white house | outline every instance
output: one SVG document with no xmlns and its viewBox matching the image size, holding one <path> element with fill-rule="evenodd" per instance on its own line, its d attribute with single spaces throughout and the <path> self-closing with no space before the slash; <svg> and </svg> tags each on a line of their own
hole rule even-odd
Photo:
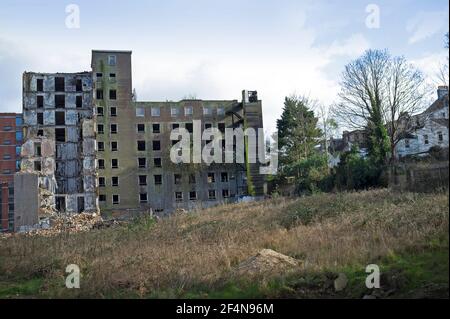
<svg viewBox="0 0 450 319">
<path fill-rule="evenodd" d="M 424 156 L 433 146 L 438 146 L 442 148 L 449 148 L 449 104 L 448 87 L 441 86 L 438 90 L 438 98 L 429 108 L 419 115 L 414 116 L 415 122 L 415 128 L 411 133 L 405 134 L 405 138 L 399 141 L 396 147 L 396 153 L 398 157 L 402 157 L 410 155 Z"/>
</svg>

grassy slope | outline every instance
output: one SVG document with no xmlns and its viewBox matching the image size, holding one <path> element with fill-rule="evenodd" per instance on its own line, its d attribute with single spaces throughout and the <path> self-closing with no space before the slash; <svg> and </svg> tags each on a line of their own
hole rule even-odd
<svg viewBox="0 0 450 319">
<path fill-rule="evenodd" d="M 428 195 L 394 194 L 385 189 L 365 192 L 342 194 L 324 194 L 298 199 L 276 199 L 263 202 L 223 206 L 191 214 L 175 216 L 156 223 L 151 220 L 142 220 L 124 227 L 71 235 L 63 234 L 54 238 L 32 237 L 18 237 L 0 241 L 0 297 L 126 297 L 241 298 L 270 297 L 293 298 L 342 297 L 359 298 L 371 292 L 364 287 L 366 265 L 373 263 L 380 265 L 382 276 L 382 289 L 375 292 L 381 297 L 448 297 L 448 193 Z M 304 261 L 305 268 L 294 273 L 248 280 L 230 276 L 238 263 L 257 253 L 261 248 L 269 248 Z M 82 271 L 81 289 L 71 290 L 64 288 L 66 266 L 73 263 L 78 264 Z M 349 285 L 343 292 L 335 293 L 332 284 L 337 272 L 343 272 L 349 277 Z"/>
</svg>

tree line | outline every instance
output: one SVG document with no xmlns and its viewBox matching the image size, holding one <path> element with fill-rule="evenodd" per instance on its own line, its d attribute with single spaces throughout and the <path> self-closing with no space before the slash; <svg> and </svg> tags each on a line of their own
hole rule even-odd
<svg viewBox="0 0 450 319">
<path fill-rule="evenodd" d="M 375 50 L 371 49 L 345 66 L 341 76 L 340 91 L 336 102 L 327 107 L 308 97 L 293 95 L 285 98 L 282 114 L 277 123 L 280 169 L 278 175 L 273 178 L 273 183 L 278 186 L 286 182 L 288 178 L 294 179 L 298 192 L 328 191 L 334 189 L 358 189 L 386 185 L 387 181 L 384 174 L 389 169 L 395 167 L 397 145 L 404 136 L 414 130 L 413 115 L 418 114 L 427 104 L 427 96 L 432 90 L 427 84 L 424 74 L 402 56 L 393 56 L 386 50 Z M 341 155 L 337 167 L 329 168 L 329 140 L 334 134 L 339 125 L 349 129 L 359 129 L 364 131 L 367 137 L 367 156 L 361 156 L 356 146 Z M 447 65 L 442 65 L 437 75 L 438 83 L 446 86 L 448 77 L 448 58 Z M 445 44 L 448 49 L 448 33 Z"/>
</svg>

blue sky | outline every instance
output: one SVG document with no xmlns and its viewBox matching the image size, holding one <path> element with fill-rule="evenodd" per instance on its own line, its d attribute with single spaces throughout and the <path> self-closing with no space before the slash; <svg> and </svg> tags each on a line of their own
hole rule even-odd
<svg viewBox="0 0 450 319">
<path fill-rule="evenodd" d="M 172 1 L 49 1 L 1 0 L 0 8 L 0 111 L 21 111 L 21 75 L 23 71 L 70 72 L 90 70 L 90 49 L 124 49 L 133 51 L 133 84 L 140 100 L 177 100 L 191 94 L 203 99 L 239 99 L 242 89 L 257 89 L 263 102 L 265 128 L 272 131 L 277 117 L 281 114 L 284 96 L 294 93 L 308 95 L 325 104 L 333 103 L 339 88 L 339 76 L 345 64 L 370 48 L 388 48 L 392 54 L 403 55 L 427 74 L 431 80 L 439 64 L 448 53 L 443 47 L 443 36 L 448 30 L 448 0 L 414 0 L 364 1 L 360 0 L 296 1 L 235 0 L 219 1 L 210 0 Z M 72 3 L 80 7 L 80 29 L 67 29 L 65 6 Z M 368 28 L 365 22 L 368 15 L 366 6 L 373 3 L 380 9 L 380 28 Z"/>
</svg>

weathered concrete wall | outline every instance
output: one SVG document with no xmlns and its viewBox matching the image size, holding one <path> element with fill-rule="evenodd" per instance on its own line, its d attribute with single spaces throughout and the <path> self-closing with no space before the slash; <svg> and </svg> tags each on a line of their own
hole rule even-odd
<svg viewBox="0 0 450 319">
<path fill-rule="evenodd" d="M 14 177 L 14 188 L 15 196 L 14 200 L 15 210 L 15 231 L 19 231 L 22 227 L 33 226 L 39 223 L 39 217 L 38 219 L 39 212 L 39 176 L 34 173 L 16 173 Z"/>
<path fill-rule="evenodd" d="M 86 208 L 84 196 L 89 197 L 87 208 L 89 212 L 98 212 L 96 202 L 92 203 L 92 198 L 95 193 L 95 184 L 91 184 L 95 179 L 95 147 L 85 148 L 85 143 L 95 146 L 95 134 L 85 133 L 84 128 L 92 132 L 95 125 L 93 106 L 93 84 L 91 72 L 69 73 L 30 73 L 26 72 L 23 76 L 23 100 L 24 126 L 26 130 L 26 137 L 30 142 L 28 153 L 33 150 L 33 141 L 37 141 L 38 133 L 48 139 L 53 141 L 54 146 L 53 154 L 49 155 L 42 153 L 41 160 L 42 166 L 41 175 L 49 176 L 57 182 L 56 194 L 58 198 L 64 199 L 58 206 L 62 210 L 71 213 L 75 213 Z M 39 160 L 38 156 L 30 157 L 22 163 L 27 170 L 33 170 L 33 162 Z M 64 78 L 64 87 L 57 90 L 56 85 L 56 78 Z M 56 135 L 57 129 L 64 129 L 64 140 L 60 140 Z M 64 106 L 60 107 L 56 103 L 56 96 L 63 97 Z M 38 90 L 38 80 L 43 82 L 43 88 Z M 42 98 L 42 105 L 38 105 L 38 98 Z M 85 121 L 91 121 L 89 125 L 85 127 Z M 77 100 L 81 101 L 81 105 L 77 105 Z M 81 81 L 81 87 L 76 85 Z M 83 141 L 86 136 L 87 141 Z"/>
</svg>

